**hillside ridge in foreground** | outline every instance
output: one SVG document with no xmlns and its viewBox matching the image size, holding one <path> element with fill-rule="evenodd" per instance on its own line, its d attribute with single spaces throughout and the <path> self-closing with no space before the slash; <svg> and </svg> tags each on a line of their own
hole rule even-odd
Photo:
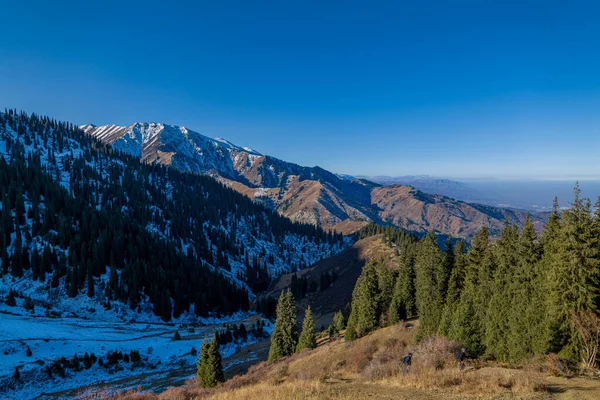
<svg viewBox="0 0 600 400">
<path fill-rule="evenodd" d="M 302 352 L 276 363 L 262 363 L 250 369 L 247 374 L 231 378 L 221 386 L 210 390 L 198 388 L 194 379 L 189 380 L 184 387 L 172 388 L 160 395 L 144 394 L 147 399 L 201 398 L 220 399 L 401 399 L 433 400 L 440 399 L 569 399 L 574 398 L 586 400 L 597 399 L 600 395 L 600 381 L 578 377 L 552 376 L 549 364 L 542 363 L 519 369 L 505 368 L 494 363 L 468 362 L 466 370 L 462 372 L 457 368 L 454 353 L 458 344 L 439 337 L 416 343 L 418 321 L 411 321 L 379 330 L 352 343 L 346 343 L 342 338 L 320 339 L 317 349 Z M 401 360 L 408 352 L 414 353 L 413 362 L 408 374 L 403 370 Z M 139 398 L 135 391 L 120 395 L 120 398 Z"/>
</svg>

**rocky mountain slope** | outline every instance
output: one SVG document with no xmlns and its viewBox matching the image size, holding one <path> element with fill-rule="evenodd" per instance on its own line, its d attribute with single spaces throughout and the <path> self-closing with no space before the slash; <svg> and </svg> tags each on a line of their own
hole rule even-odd
<svg viewBox="0 0 600 400">
<path fill-rule="evenodd" d="M 505 218 L 520 225 L 527 217 L 524 212 L 485 206 L 472 205 L 442 196 L 425 194 L 408 186 L 396 185 L 383 187 L 368 180 L 336 175 L 319 167 L 304 167 L 261 154 L 251 149 L 237 146 L 223 139 L 213 139 L 183 127 L 154 123 L 136 123 L 129 126 L 110 125 L 104 126 L 85 125 L 80 127 L 88 134 L 112 146 L 116 149 L 138 157 L 142 162 L 169 165 L 182 171 L 211 174 L 235 190 L 278 211 L 282 215 L 295 221 L 309 223 L 344 233 L 354 232 L 369 221 L 392 224 L 417 232 L 430 230 L 469 239 L 481 226 L 487 226 L 493 234 L 501 227 Z M 543 219 L 535 218 L 540 225 Z"/>
</svg>

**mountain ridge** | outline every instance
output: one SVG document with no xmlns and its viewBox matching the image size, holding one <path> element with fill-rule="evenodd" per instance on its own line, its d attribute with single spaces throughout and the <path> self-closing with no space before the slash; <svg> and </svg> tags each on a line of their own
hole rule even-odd
<svg viewBox="0 0 600 400">
<path fill-rule="evenodd" d="M 335 174 L 318 166 L 310 167 L 298 165 L 233 144 L 225 139 L 209 137 L 184 127 L 155 123 L 138 123 L 126 127 L 114 125 L 97 126 L 89 124 L 80 126 L 84 132 L 115 148 L 140 158 L 141 162 L 168 165 L 186 172 L 208 174 L 235 190 L 278 211 L 282 215 L 298 222 L 309 223 L 346 234 L 354 232 L 368 222 L 389 223 L 419 233 L 429 230 L 464 238 L 472 237 L 477 229 L 487 226 L 493 234 L 499 232 L 506 218 L 511 222 L 522 225 L 526 217 L 526 212 L 477 206 L 439 195 L 430 195 L 405 185 L 393 185 L 385 186 L 361 177 Z M 538 225 L 543 224 L 543 218 L 535 216 Z"/>
</svg>

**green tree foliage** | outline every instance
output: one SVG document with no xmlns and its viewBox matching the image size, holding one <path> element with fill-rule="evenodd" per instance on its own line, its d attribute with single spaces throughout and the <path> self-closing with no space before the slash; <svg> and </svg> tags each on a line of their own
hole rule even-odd
<svg viewBox="0 0 600 400">
<path fill-rule="evenodd" d="M 210 344 L 207 338 L 205 337 L 202 342 L 201 348 L 200 350 L 200 354 L 197 361 L 197 382 L 199 386 L 203 387 L 207 387 L 207 375 L 206 368 L 208 361 L 209 352 Z"/>
<path fill-rule="evenodd" d="M 466 259 L 465 255 L 466 251 L 466 245 L 464 241 L 459 241 L 454 248 L 453 265 L 450 274 L 446 296 L 440 324 L 437 332 L 442 335 L 449 335 L 450 326 L 457 308 L 464 285 L 465 275 L 465 267 Z M 448 260 L 448 256 L 446 256 L 446 260 Z"/>
<path fill-rule="evenodd" d="M 444 266 L 444 255 L 437 245 L 437 239 L 431 231 L 420 244 L 418 248 L 418 253 L 415 260 L 415 276 L 416 298 L 417 311 L 420 319 L 420 335 L 426 336 L 431 335 L 437 332 L 444 302 L 444 292 L 447 285 L 446 273 Z"/>
<path fill-rule="evenodd" d="M 345 341 L 350 342 L 355 340 L 359 337 L 357 333 L 356 324 L 356 314 L 351 313 L 348 319 L 345 335 L 344 337 Z"/>
<path fill-rule="evenodd" d="M 197 362 L 197 382 L 199 386 L 206 388 L 213 387 L 224 381 L 224 377 L 222 365 L 222 357 L 220 353 L 220 345 L 215 334 L 209 344 L 208 339 L 204 338 L 201 348 L 200 355 Z"/>
<path fill-rule="evenodd" d="M 371 262 L 364 267 L 362 272 L 358 279 L 352 295 L 352 300 L 351 311 L 349 319 L 352 323 L 358 337 L 361 337 L 376 329 L 379 325 L 380 314 L 379 301 L 379 282 L 376 263 Z"/>
<path fill-rule="evenodd" d="M 296 352 L 300 352 L 302 350 L 306 348 L 311 349 L 316 348 L 317 345 L 316 340 L 316 335 L 315 324 L 313 319 L 311 309 L 309 305 L 306 310 L 305 315 L 303 322 L 302 329 L 296 348 Z"/>
<path fill-rule="evenodd" d="M 345 319 L 343 314 L 340 310 L 334 314 L 332 325 L 334 326 L 335 330 L 336 333 L 340 333 L 341 331 L 345 329 Z"/>
<path fill-rule="evenodd" d="M 282 292 L 279 298 L 276 311 L 276 318 L 275 327 L 271 337 L 271 344 L 268 358 L 269 362 L 274 362 L 284 357 L 292 355 L 295 351 L 298 340 L 298 329 L 296 319 L 294 298 L 290 289 L 286 292 Z"/>
</svg>

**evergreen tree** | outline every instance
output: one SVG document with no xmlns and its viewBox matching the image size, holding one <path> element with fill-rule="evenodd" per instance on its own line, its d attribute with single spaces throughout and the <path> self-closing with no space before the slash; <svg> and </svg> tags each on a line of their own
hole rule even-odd
<svg viewBox="0 0 600 400">
<path fill-rule="evenodd" d="M 575 359 L 579 358 L 580 346 L 574 324 L 573 316 L 575 312 L 586 311 L 597 311 L 598 295 L 598 278 L 600 262 L 599 251 L 599 239 L 591 212 L 591 205 L 589 200 L 581 197 L 581 191 L 578 184 L 574 191 L 574 199 L 570 209 L 564 212 L 563 245 L 560 251 L 562 255 L 555 267 L 555 276 L 556 282 L 553 292 L 562 324 L 559 328 L 564 334 L 564 345 L 561 351 L 562 355 Z"/>
<path fill-rule="evenodd" d="M 352 322 L 356 330 L 356 334 L 360 337 L 364 336 L 378 327 L 379 315 L 379 281 L 375 263 L 371 262 L 364 267 L 362 272 L 358 279 L 353 292 L 352 298 L 351 313 L 349 318 Z"/>
<path fill-rule="evenodd" d="M 450 276 L 443 310 L 438 331 L 439 335 L 448 335 L 455 311 L 456 311 L 464 285 L 465 273 L 465 257 L 466 245 L 464 241 L 459 241 L 454 248 L 453 266 Z"/>
<path fill-rule="evenodd" d="M 299 352 L 305 348 L 313 349 L 317 347 L 315 325 L 310 306 L 308 306 L 306 310 L 301 332 L 296 349 L 296 352 Z"/>
<path fill-rule="evenodd" d="M 14 292 L 12 289 L 10 289 L 6 300 L 6 305 L 9 306 L 13 307 L 16 306 L 16 300 Z"/>
<path fill-rule="evenodd" d="M 95 289 L 94 285 L 94 281 L 92 273 L 92 266 L 90 262 L 88 262 L 87 269 L 87 293 L 88 297 L 92 298 L 94 295 Z"/>
<path fill-rule="evenodd" d="M 418 252 L 415 262 L 415 272 L 416 302 L 420 323 L 419 335 L 427 336 L 437 332 L 443 306 L 444 270 L 444 257 L 437 244 L 437 239 L 431 231 L 424 240 L 419 245 Z"/>
<path fill-rule="evenodd" d="M 358 336 L 356 328 L 356 313 L 351 313 L 348 319 L 345 335 L 344 337 L 345 341 L 349 342 L 358 339 L 359 336 Z"/>
<path fill-rule="evenodd" d="M 496 359 L 506 361 L 509 355 L 509 335 L 510 328 L 509 321 L 511 314 L 512 296 L 521 289 L 520 283 L 514 282 L 518 259 L 518 247 L 519 235 L 517 227 L 510 225 L 507 220 L 502 231 L 502 235 L 496 246 L 498 266 L 494 274 L 494 280 L 492 288 L 492 295 L 488 306 L 484 324 L 485 331 L 483 340 L 487 353 Z"/>
<path fill-rule="evenodd" d="M 537 269 L 541 254 L 541 250 L 533 224 L 529 216 L 528 216 L 522 231 L 521 237 L 518 244 L 518 259 L 512 281 L 508 284 L 516 288 L 511 294 L 509 308 L 510 312 L 509 319 L 510 330 L 508 331 L 509 355 L 509 360 L 516 362 L 524 359 L 533 352 L 533 338 L 538 329 L 540 329 L 541 322 L 538 318 L 539 310 L 533 310 L 529 307 L 536 298 L 533 284 L 537 283 Z"/>
<path fill-rule="evenodd" d="M 214 387 L 220 383 L 224 382 L 224 377 L 222 363 L 222 357 L 220 353 L 220 345 L 215 333 L 212 339 L 208 351 L 208 356 L 206 360 L 205 374 L 206 380 L 206 387 Z"/>
<path fill-rule="evenodd" d="M 341 311 L 337 311 L 339 312 L 336 312 L 333 318 L 332 324 L 334 327 L 336 333 L 340 333 L 341 331 L 345 329 L 345 319 L 343 314 Z"/>
<path fill-rule="evenodd" d="M 207 366 L 208 362 L 210 345 L 208 339 L 205 337 L 202 342 L 200 353 L 197 362 L 197 373 L 196 373 L 198 385 L 202 387 L 209 387 L 208 384 Z"/>
<path fill-rule="evenodd" d="M 275 327 L 271 339 L 271 344 L 268 358 L 269 362 L 274 362 L 284 357 L 292 355 L 295 351 L 298 339 L 298 331 L 295 312 L 294 298 L 290 290 L 286 292 L 282 292 L 279 298 L 276 311 L 276 318 Z"/>
<path fill-rule="evenodd" d="M 486 351 L 483 343 L 484 327 L 484 319 L 491 291 L 490 284 L 493 267 L 493 259 L 489 247 L 489 233 L 487 228 L 482 228 L 475 235 L 472 246 L 467 253 L 466 262 L 464 286 L 449 328 L 449 337 L 463 343 L 471 354 L 479 355 Z"/>
</svg>

